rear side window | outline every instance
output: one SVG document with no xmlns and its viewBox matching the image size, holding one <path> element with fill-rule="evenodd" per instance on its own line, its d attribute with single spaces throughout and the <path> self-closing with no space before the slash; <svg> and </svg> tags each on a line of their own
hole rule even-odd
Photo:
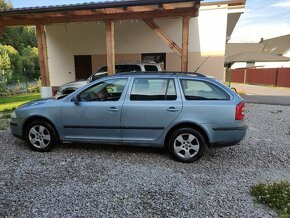
<svg viewBox="0 0 290 218">
<path fill-rule="evenodd" d="M 177 98 L 175 85 L 173 79 L 154 79 L 140 78 L 136 78 L 138 79 L 134 79 L 133 85 L 130 97 L 130 100 L 135 101 L 153 101 L 172 100 L 176 100 Z"/>
<path fill-rule="evenodd" d="M 231 98 L 230 97 L 227 93 L 217 86 L 211 83 L 204 81 L 200 81 L 183 79 L 182 78 L 181 83 L 184 95 L 186 100 L 228 100 Z"/>
<path fill-rule="evenodd" d="M 145 71 L 158 71 L 158 70 L 157 66 L 151 65 L 145 65 L 145 67 L 144 65 Z"/>
</svg>

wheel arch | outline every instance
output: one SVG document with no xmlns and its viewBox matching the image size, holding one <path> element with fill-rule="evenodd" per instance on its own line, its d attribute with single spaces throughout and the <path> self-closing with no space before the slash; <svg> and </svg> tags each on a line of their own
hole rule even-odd
<svg viewBox="0 0 290 218">
<path fill-rule="evenodd" d="M 179 123 L 170 128 L 170 129 L 167 133 L 165 137 L 164 144 L 166 146 L 168 146 L 169 141 L 170 137 L 171 134 L 178 129 L 183 128 L 191 128 L 196 130 L 203 136 L 205 141 L 208 146 L 210 142 L 210 140 L 209 135 L 206 130 L 199 125 L 195 123 L 191 122 L 181 122 L 183 123 Z"/>
<path fill-rule="evenodd" d="M 54 123 L 47 118 L 43 116 L 37 115 L 33 115 L 26 119 L 23 125 L 22 132 L 22 133 L 25 138 L 25 132 L 27 128 L 27 127 L 31 122 L 38 121 L 43 121 L 49 123 L 52 127 L 57 135 L 57 139 L 60 140 L 60 136 L 58 131 L 55 126 Z"/>
</svg>

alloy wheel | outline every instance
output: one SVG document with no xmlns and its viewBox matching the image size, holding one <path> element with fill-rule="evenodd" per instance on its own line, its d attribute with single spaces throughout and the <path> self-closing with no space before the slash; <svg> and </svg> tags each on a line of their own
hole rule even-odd
<svg viewBox="0 0 290 218">
<path fill-rule="evenodd" d="M 200 148 L 200 144 L 198 139 L 192 134 L 188 133 L 182 133 L 184 134 L 180 134 L 174 141 L 174 150 L 176 154 L 180 157 L 184 159 L 189 159 L 195 156 L 198 152 Z"/>
<path fill-rule="evenodd" d="M 48 146 L 51 140 L 51 135 L 47 128 L 41 125 L 36 125 L 31 128 L 29 132 L 29 140 L 31 144 L 37 148 L 44 148 Z"/>
</svg>

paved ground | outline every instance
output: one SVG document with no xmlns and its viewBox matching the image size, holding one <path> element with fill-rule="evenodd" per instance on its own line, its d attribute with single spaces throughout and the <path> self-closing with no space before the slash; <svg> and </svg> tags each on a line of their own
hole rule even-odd
<svg viewBox="0 0 290 218">
<path fill-rule="evenodd" d="M 8 130 L 0 131 L 0 217 L 118 217 L 256 217 L 279 217 L 275 212 L 261 205 L 254 203 L 250 191 L 251 186 L 261 182 L 285 180 L 290 180 L 290 106 L 279 106 L 248 104 L 246 114 L 246 121 L 249 127 L 246 139 L 236 146 L 218 149 L 209 149 L 199 162 L 191 164 L 184 164 L 173 161 L 165 150 L 140 147 L 131 147 L 75 144 L 58 146 L 53 151 L 46 153 L 32 152 L 25 143 L 13 137 Z"/>
<path fill-rule="evenodd" d="M 237 83 L 233 83 L 232 82 L 231 87 L 237 88 L 238 92 L 242 92 L 246 94 L 256 95 L 261 96 L 284 96 L 289 97 L 290 95 L 290 87 L 288 88 L 281 87 L 277 87 L 258 85 L 253 85 Z"/>
<path fill-rule="evenodd" d="M 277 105 L 281 105 L 290 106 L 290 96 L 273 96 L 255 95 L 242 95 L 242 98 L 246 101 L 244 102 L 251 103 L 266 104 Z"/>
</svg>

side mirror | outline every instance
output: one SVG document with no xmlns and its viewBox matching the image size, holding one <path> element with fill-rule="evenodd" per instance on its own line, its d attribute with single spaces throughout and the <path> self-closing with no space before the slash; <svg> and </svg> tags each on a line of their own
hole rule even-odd
<svg viewBox="0 0 290 218">
<path fill-rule="evenodd" d="M 73 97 L 71 100 L 71 102 L 74 102 L 75 104 L 79 104 L 80 98 L 79 94 L 78 94 L 74 96 Z"/>
</svg>

